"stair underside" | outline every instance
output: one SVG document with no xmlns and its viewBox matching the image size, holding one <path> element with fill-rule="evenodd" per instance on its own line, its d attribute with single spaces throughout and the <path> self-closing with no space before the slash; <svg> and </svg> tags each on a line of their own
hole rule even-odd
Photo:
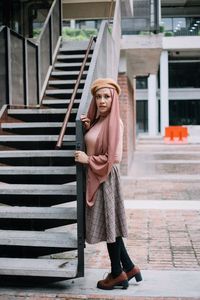
<svg viewBox="0 0 200 300">
<path fill-rule="evenodd" d="M 41 258 L 33 259 L 21 258 L 20 260 L 16 258 L 7 258 L 2 257 L 0 260 L 0 275 L 23 276 L 34 276 L 47 277 L 68 278 L 72 278 L 76 277 L 77 271 L 77 259 L 65 260 L 67 259 L 39 259 Z"/>
</svg>

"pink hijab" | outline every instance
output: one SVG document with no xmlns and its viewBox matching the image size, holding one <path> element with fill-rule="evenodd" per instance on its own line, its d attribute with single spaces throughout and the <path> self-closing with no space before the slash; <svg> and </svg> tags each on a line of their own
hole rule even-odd
<svg viewBox="0 0 200 300">
<path fill-rule="evenodd" d="M 96 142 L 95 147 L 95 155 L 89 156 L 89 161 L 87 178 L 86 201 L 88 206 L 93 206 L 95 201 L 95 195 L 100 184 L 106 180 L 110 172 L 112 167 L 116 160 L 116 152 L 119 140 L 120 128 L 120 119 L 119 106 L 118 93 L 116 89 L 112 87 L 109 87 L 112 99 L 112 103 L 110 112 L 103 121 L 102 130 L 99 135 Z M 96 101 L 94 96 L 89 108 L 87 116 L 91 121 L 91 126 L 98 120 Z"/>
</svg>

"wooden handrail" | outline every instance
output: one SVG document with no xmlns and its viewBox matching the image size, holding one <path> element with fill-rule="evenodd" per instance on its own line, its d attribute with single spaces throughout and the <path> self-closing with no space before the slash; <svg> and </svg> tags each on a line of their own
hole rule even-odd
<svg viewBox="0 0 200 300">
<path fill-rule="evenodd" d="M 81 78 L 83 74 L 84 69 L 88 58 L 89 53 L 91 49 L 92 45 L 96 38 L 97 37 L 92 36 L 90 39 L 86 53 L 77 79 L 76 82 L 73 92 L 71 97 L 70 102 L 67 108 L 66 114 L 61 128 L 59 136 L 57 141 L 56 148 L 58 151 L 62 146 L 63 140 L 67 126 L 71 112 L 75 99 L 75 97 L 77 93 L 78 87 L 80 83 Z"/>
</svg>

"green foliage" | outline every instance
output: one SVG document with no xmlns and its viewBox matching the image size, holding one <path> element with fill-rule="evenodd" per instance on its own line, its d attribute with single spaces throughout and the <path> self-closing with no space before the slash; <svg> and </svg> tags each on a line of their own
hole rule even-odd
<svg viewBox="0 0 200 300">
<path fill-rule="evenodd" d="M 169 37 L 174 36 L 173 32 L 166 32 L 165 31 L 164 36 Z"/>
<path fill-rule="evenodd" d="M 33 32 L 33 38 L 37 39 L 41 32 L 42 28 L 36 28 L 38 29 L 34 29 Z"/>
<path fill-rule="evenodd" d="M 160 33 L 164 33 L 165 29 L 163 25 L 160 25 L 159 28 Z"/>
<path fill-rule="evenodd" d="M 62 35 L 63 39 L 68 40 L 88 40 L 91 36 L 96 35 L 97 35 L 97 31 L 98 30 L 89 28 L 87 29 L 73 29 L 68 27 L 64 27 L 62 30 Z"/>
</svg>

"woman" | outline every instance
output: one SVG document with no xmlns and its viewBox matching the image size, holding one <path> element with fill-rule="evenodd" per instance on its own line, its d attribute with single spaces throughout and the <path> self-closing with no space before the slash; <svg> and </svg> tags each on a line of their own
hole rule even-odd
<svg viewBox="0 0 200 300">
<path fill-rule="evenodd" d="M 107 241 L 107 247 L 111 263 L 111 273 L 103 280 L 98 281 L 97 287 L 101 289 L 112 289 L 116 287 L 127 288 L 129 280 L 135 277 L 136 281 L 141 281 L 142 279 L 139 268 L 133 264 L 126 250 L 122 237 L 127 237 L 127 227 L 124 206 L 120 186 L 119 163 L 122 156 L 123 124 L 120 118 L 118 97 L 120 93 L 120 88 L 118 84 L 110 78 L 99 78 L 92 83 L 91 90 L 93 97 L 87 116 L 82 114 L 81 119 L 86 130 L 85 139 L 87 152 L 75 151 L 75 161 L 87 165 L 86 211 L 86 241 L 91 244 L 97 243 L 103 241 Z"/>
</svg>

